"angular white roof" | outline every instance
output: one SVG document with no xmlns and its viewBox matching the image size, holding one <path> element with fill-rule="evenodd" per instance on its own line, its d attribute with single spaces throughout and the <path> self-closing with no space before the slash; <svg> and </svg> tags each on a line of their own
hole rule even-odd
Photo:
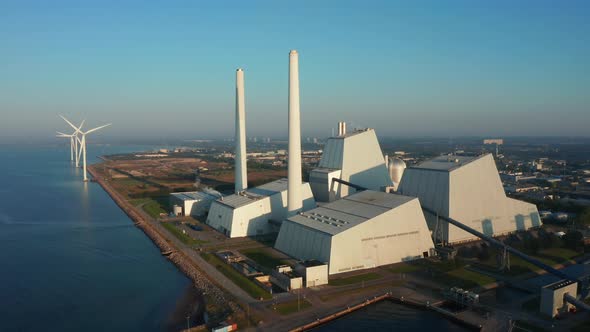
<svg viewBox="0 0 590 332">
<path fill-rule="evenodd" d="M 218 195 L 215 194 L 215 192 L 209 193 L 210 192 L 199 191 L 196 191 L 192 192 L 184 192 L 172 193 L 169 195 L 173 196 L 178 199 L 183 201 L 190 200 L 194 200 L 198 201 L 205 200 L 213 200 L 217 199 L 222 196 L 220 195 L 222 194 L 217 193 Z"/>
<path fill-rule="evenodd" d="M 244 192 L 223 197 L 223 199 L 218 199 L 219 203 L 235 208 L 243 206 L 257 201 L 266 197 L 272 196 L 288 190 L 288 179 L 282 178 L 277 180 L 267 183 L 257 187 L 251 188 L 246 189 Z"/>
<path fill-rule="evenodd" d="M 329 234 L 334 235 L 351 228 L 357 225 L 393 209 L 417 198 L 368 190 L 350 195 L 344 198 L 325 205 L 291 217 L 288 220 L 313 229 Z"/>
<path fill-rule="evenodd" d="M 342 136 L 333 137 L 329 138 L 323 150 L 323 154 L 318 166 L 313 172 L 318 172 L 327 173 L 331 170 L 341 170 L 339 177 L 342 180 L 350 182 L 372 190 L 381 190 L 382 187 L 393 185 L 374 129 L 366 128 L 368 129 L 358 130 Z M 335 194 L 335 197 L 345 197 L 353 191 L 349 187 L 343 186 L 337 186 Z M 311 184 L 316 197 L 324 195 L 318 191 L 323 189 L 314 186 L 315 182 Z"/>
<path fill-rule="evenodd" d="M 415 167 L 406 168 L 397 191 L 402 194 L 419 198 L 422 207 L 441 215 L 452 218 L 487 235 L 492 236 L 535 227 L 540 225 L 540 219 L 535 205 L 515 200 L 506 196 L 495 162 L 491 153 L 475 157 L 457 156 L 441 156 L 425 162 Z M 450 227 L 446 224 L 442 227 L 436 228 L 436 214 L 429 219 L 431 230 L 437 230 L 437 238 L 451 243 L 476 239 L 475 236 L 455 227 Z"/>
<path fill-rule="evenodd" d="M 478 156 L 458 156 L 450 155 L 448 156 L 439 156 L 424 162 L 419 165 L 411 167 L 414 168 L 425 169 L 430 170 L 451 171 L 483 157 L 486 155 Z"/>
</svg>

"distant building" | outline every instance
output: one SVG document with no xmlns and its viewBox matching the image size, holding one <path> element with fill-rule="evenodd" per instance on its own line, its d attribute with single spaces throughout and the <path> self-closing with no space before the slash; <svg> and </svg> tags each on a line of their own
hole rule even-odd
<svg viewBox="0 0 590 332">
<path fill-rule="evenodd" d="M 208 212 L 212 202 L 222 197 L 221 193 L 211 189 L 208 189 L 203 191 L 185 192 L 170 193 L 170 205 L 173 206 L 178 205 L 181 209 L 181 214 L 185 216 L 203 216 Z"/>
<path fill-rule="evenodd" d="M 471 234 L 447 223 L 436 215 L 452 218 L 489 236 L 493 236 L 540 226 L 540 218 L 535 205 L 513 199 L 506 196 L 504 189 L 493 158 L 491 153 L 477 157 L 455 156 L 442 156 L 432 159 L 414 167 L 410 167 L 405 170 L 398 191 L 404 195 L 418 197 L 423 207 L 433 212 L 425 211 L 426 219 L 435 239 L 447 243 L 454 243 L 475 240 L 479 239 Z"/>
<path fill-rule="evenodd" d="M 434 246 L 417 198 L 368 190 L 359 192 L 311 210 L 290 217 L 283 222 L 274 248 L 300 260 L 314 260 L 328 264 L 329 275 L 370 268 L 429 256 Z"/>
<path fill-rule="evenodd" d="M 483 142 L 483 144 L 487 145 L 490 144 L 503 145 L 504 143 L 503 139 L 484 139 Z"/>
</svg>

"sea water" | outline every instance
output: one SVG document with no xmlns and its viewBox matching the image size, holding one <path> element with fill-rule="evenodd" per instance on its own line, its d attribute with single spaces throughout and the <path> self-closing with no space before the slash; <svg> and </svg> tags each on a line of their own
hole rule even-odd
<svg viewBox="0 0 590 332">
<path fill-rule="evenodd" d="M 157 248 L 96 183 L 82 181 L 81 169 L 73 167 L 69 159 L 69 145 L 24 146 L 0 145 L 0 331 L 159 331 L 167 329 L 170 315 L 190 282 L 175 266 L 162 256 Z M 145 146 L 89 146 L 89 162 L 97 162 L 97 155 L 129 151 L 146 150 Z"/>
</svg>

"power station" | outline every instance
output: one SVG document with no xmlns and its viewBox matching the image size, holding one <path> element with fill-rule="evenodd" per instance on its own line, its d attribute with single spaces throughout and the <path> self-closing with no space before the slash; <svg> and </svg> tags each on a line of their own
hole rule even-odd
<svg viewBox="0 0 590 332">
<path fill-rule="evenodd" d="M 326 265 L 329 275 L 359 270 L 436 255 L 435 244 L 448 244 L 476 240 L 482 236 L 494 236 L 541 225 L 536 206 L 506 197 L 492 155 L 474 157 L 456 156 L 440 156 L 408 169 L 403 159 L 384 157 L 375 130 L 369 128 L 348 130 L 345 122 L 338 122 L 338 133 L 327 140 L 317 167 L 310 171 L 308 184 L 302 181 L 302 165 L 299 87 L 299 54 L 293 50 L 289 52 L 288 103 L 288 177 L 249 189 L 247 179 L 244 72 L 241 68 L 236 71 L 235 151 L 235 194 L 223 196 L 211 202 L 206 221 L 208 225 L 231 238 L 278 233 L 275 245 L 276 249 L 300 261 Z M 469 227 L 464 229 L 454 225 L 459 222 Z"/>
</svg>

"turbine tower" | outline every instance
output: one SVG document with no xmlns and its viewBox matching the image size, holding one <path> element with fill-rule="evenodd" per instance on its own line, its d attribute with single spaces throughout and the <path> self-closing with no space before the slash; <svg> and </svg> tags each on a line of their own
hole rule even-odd
<svg viewBox="0 0 590 332">
<path fill-rule="evenodd" d="M 83 166 L 83 179 L 85 182 L 88 181 L 87 177 L 87 173 L 86 152 L 86 135 L 93 132 L 111 125 L 112 124 L 107 124 L 102 126 L 91 129 L 84 132 L 80 130 L 79 133 L 80 133 L 82 137 L 81 139 L 77 138 L 79 140 L 80 148 L 80 153 L 82 158 Z"/>
<path fill-rule="evenodd" d="M 73 162 L 74 162 L 74 144 L 78 144 L 77 143 L 75 140 L 75 135 L 72 134 L 72 135 L 67 134 L 57 131 L 57 133 L 56 137 L 67 138 L 71 139 L 70 140 L 70 161 Z"/>
<path fill-rule="evenodd" d="M 78 135 L 81 131 L 82 126 L 83 127 L 85 120 L 81 122 L 80 126 L 77 127 L 68 120 L 63 116 L 59 115 L 64 121 L 74 129 L 73 133 L 69 135 L 58 132 L 58 137 L 70 137 L 71 150 L 73 150 L 75 157 L 75 163 L 76 167 L 79 167 L 79 149 L 78 144 L 80 140 L 79 141 Z"/>
<path fill-rule="evenodd" d="M 288 200 L 288 209 L 289 215 L 295 214 L 302 209 L 302 199 L 301 195 L 302 179 L 301 150 L 300 115 L 299 88 L 298 55 L 297 50 L 291 50 L 289 54 L 289 85 L 288 108 Z"/>
<path fill-rule="evenodd" d="M 235 130 L 235 192 L 239 193 L 247 188 L 247 177 L 246 144 L 245 113 L 244 71 L 241 68 L 236 70 L 236 107 Z"/>
</svg>

